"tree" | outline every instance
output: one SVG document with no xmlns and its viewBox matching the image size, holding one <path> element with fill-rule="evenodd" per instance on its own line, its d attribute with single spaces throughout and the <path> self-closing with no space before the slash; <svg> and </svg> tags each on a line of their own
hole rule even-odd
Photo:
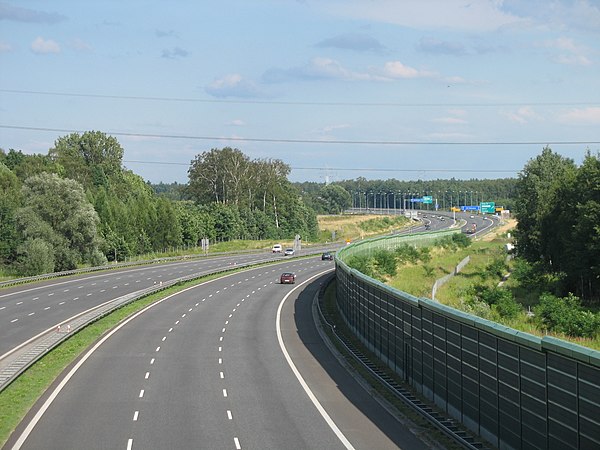
<svg viewBox="0 0 600 450">
<path fill-rule="evenodd" d="M 21 199 L 20 190 L 20 183 L 16 176 L 7 166 L 0 162 L 0 264 L 7 264 L 13 262 L 16 257 L 16 252 L 19 242 L 19 238 L 16 232 L 15 221 L 15 213 L 20 204 Z"/>
<path fill-rule="evenodd" d="M 352 206 L 352 199 L 350 193 L 340 185 L 336 184 L 330 184 L 323 187 L 319 192 L 320 199 L 324 206 L 324 210 L 329 214 L 339 214 Z"/>
<path fill-rule="evenodd" d="M 75 133 L 58 138 L 48 154 L 55 162 L 64 168 L 66 177 L 76 180 L 86 188 L 94 186 L 107 186 L 109 178 L 120 175 L 122 171 L 122 165 L 123 149 L 115 138 L 98 131 L 89 131 L 82 134 Z"/>
<path fill-rule="evenodd" d="M 554 152 L 546 146 L 538 157 L 529 161 L 519 175 L 517 186 L 517 203 L 516 216 L 518 223 L 516 233 L 518 253 L 530 261 L 540 260 L 549 270 L 558 271 L 562 269 L 566 243 L 564 237 L 568 230 L 568 221 L 560 213 L 563 203 L 569 199 L 565 197 L 569 187 L 573 182 L 576 172 L 576 167 L 573 161 Z"/>
<path fill-rule="evenodd" d="M 99 219 L 93 207 L 87 199 L 80 184 L 73 180 L 59 178 L 56 174 L 41 173 L 26 180 L 22 188 L 22 193 L 25 205 L 16 212 L 18 228 L 25 239 L 40 239 L 51 245 L 54 249 L 55 269 L 60 271 L 74 269 L 80 262 L 89 262 L 99 246 L 99 240 L 97 230 Z"/>
</svg>

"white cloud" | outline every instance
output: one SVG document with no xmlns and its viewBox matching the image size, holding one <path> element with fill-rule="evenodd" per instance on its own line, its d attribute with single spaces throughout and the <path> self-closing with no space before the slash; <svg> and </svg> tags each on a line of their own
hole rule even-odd
<svg viewBox="0 0 600 450">
<path fill-rule="evenodd" d="M 6 42 L 0 41 L 0 53 L 4 53 L 11 52 L 12 50 L 12 46 Z"/>
<path fill-rule="evenodd" d="M 585 108 L 573 109 L 559 116 L 559 121 L 565 123 L 569 124 L 582 125 L 600 125 L 600 107 L 589 107 Z"/>
<path fill-rule="evenodd" d="M 60 53 L 61 50 L 59 44 L 53 40 L 50 39 L 46 40 L 41 37 L 37 37 L 31 44 L 31 49 L 34 53 L 39 54 Z"/>
<path fill-rule="evenodd" d="M 219 79 L 215 79 L 211 84 L 205 87 L 205 91 L 210 95 L 220 98 L 234 97 L 243 98 L 251 98 L 264 97 L 265 95 L 257 85 L 253 82 L 245 79 L 239 74 L 229 74 Z"/>
<path fill-rule="evenodd" d="M 404 78 L 412 78 L 433 77 L 437 75 L 433 72 L 423 71 L 407 66 L 403 64 L 399 61 L 391 61 L 384 64 L 383 75 L 391 79 Z"/>
<path fill-rule="evenodd" d="M 263 76 L 263 81 L 267 83 L 276 83 L 297 80 L 302 80 L 306 81 L 315 80 L 324 80 L 329 79 L 334 80 L 357 81 L 391 81 L 401 79 L 424 78 L 436 77 L 439 75 L 433 72 L 421 70 L 405 65 L 399 61 L 391 61 L 387 62 L 381 67 L 370 67 L 362 71 L 352 70 L 345 67 L 338 61 L 330 58 L 321 57 L 317 57 L 312 59 L 309 63 L 303 66 L 284 69 L 269 69 Z"/>
<path fill-rule="evenodd" d="M 522 124 L 526 124 L 533 120 L 539 120 L 540 116 L 529 106 L 525 106 L 518 109 L 519 110 L 503 113 L 510 121 L 516 122 Z"/>
<path fill-rule="evenodd" d="M 572 38 L 561 37 L 553 40 L 548 40 L 540 44 L 544 47 L 556 50 L 560 52 L 552 58 L 554 61 L 562 64 L 587 66 L 591 64 L 591 62 L 587 56 L 587 49 L 583 46 L 576 44 Z"/>
</svg>

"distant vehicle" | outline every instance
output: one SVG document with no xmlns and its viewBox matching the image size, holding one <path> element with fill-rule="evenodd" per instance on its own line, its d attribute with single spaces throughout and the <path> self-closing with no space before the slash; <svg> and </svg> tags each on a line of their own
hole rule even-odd
<svg viewBox="0 0 600 450">
<path fill-rule="evenodd" d="M 473 234 L 475 233 L 477 229 L 477 225 L 474 223 L 472 223 L 467 230 L 468 235 L 469 234 Z"/>
<path fill-rule="evenodd" d="M 273 244 L 272 251 L 274 253 L 280 253 L 282 252 L 282 248 L 281 244 L 275 244 L 274 246 Z"/>
<path fill-rule="evenodd" d="M 289 256 L 294 255 L 295 252 L 293 248 L 286 248 L 284 254 L 285 256 Z"/>
<path fill-rule="evenodd" d="M 281 274 L 280 279 L 280 284 L 294 284 L 295 282 L 296 276 L 294 273 L 290 272 L 285 272 Z"/>
<path fill-rule="evenodd" d="M 474 219 L 474 215 L 470 215 L 470 218 L 473 219 Z"/>
<path fill-rule="evenodd" d="M 334 259 L 333 255 L 330 252 L 326 252 L 322 254 L 321 259 L 322 260 L 332 260 Z"/>
<path fill-rule="evenodd" d="M 430 230 L 430 224 L 425 224 L 425 228 L 426 230 Z"/>
</svg>

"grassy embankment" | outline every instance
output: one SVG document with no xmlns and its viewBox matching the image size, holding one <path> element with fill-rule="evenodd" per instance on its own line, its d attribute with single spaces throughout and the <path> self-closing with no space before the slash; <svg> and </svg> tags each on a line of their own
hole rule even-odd
<svg viewBox="0 0 600 450">
<path fill-rule="evenodd" d="M 471 257 L 470 261 L 458 275 L 454 277 L 437 291 L 436 300 L 446 305 L 472 313 L 478 313 L 466 306 L 473 294 L 474 285 L 496 286 L 502 281 L 500 277 L 489 277 L 489 266 L 495 261 L 505 259 L 504 245 L 512 241 L 507 235 L 515 223 L 509 223 L 482 239 L 474 241 L 470 247 L 452 251 L 434 247 L 431 252 L 432 259 L 426 263 L 408 264 L 399 267 L 396 275 L 385 280 L 386 283 L 398 289 L 419 297 L 431 298 L 431 291 L 435 280 L 452 272 L 454 267 L 467 256 Z M 523 290 L 516 279 L 509 277 L 505 287 L 511 291 L 515 299 L 522 307 L 522 312 L 513 318 L 500 317 L 494 310 L 485 310 L 479 315 L 512 328 L 541 337 L 549 335 L 600 351 L 600 336 L 594 339 L 580 338 L 545 331 L 541 329 L 534 317 L 528 316 L 527 311 L 537 303 L 537 294 Z"/>
</svg>

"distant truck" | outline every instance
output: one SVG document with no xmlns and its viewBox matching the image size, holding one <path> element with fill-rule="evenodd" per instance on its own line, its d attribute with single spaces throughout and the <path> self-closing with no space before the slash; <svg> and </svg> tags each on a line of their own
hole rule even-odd
<svg viewBox="0 0 600 450">
<path fill-rule="evenodd" d="M 477 227 L 476 223 L 473 223 L 468 227 L 467 232 L 468 234 L 472 234 L 476 233 Z"/>
</svg>

